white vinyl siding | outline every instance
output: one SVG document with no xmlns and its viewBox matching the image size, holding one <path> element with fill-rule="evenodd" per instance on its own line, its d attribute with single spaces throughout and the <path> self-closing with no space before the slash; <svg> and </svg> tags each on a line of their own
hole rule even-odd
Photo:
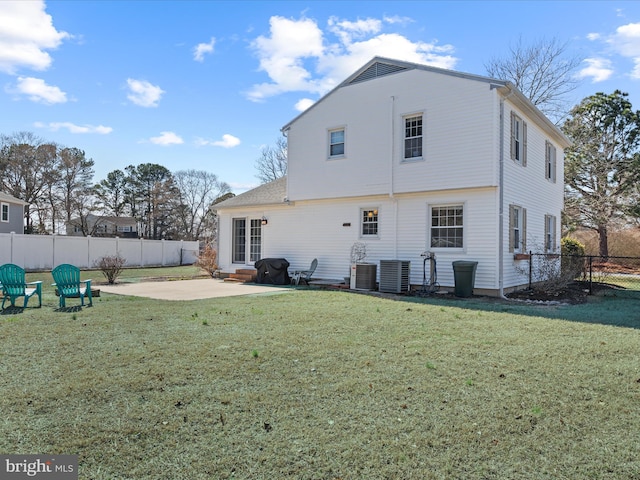
<svg viewBox="0 0 640 480">
<path fill-rule="evenodd" d="M 337 89 L 315 105 L 291 124 L 288 133 L 288 197 L 290 201 L 338 198 L 416 192 L 454 188 L 474 188 L 497 184 L 498 134 L 497 91 L 488 88 L 486 83 L 432 72 L 415 70 L 387 76 Z M 404 160 L 405 118 L 422 114 L 422 158 L 429 161 Z M 345 126 L 345 155 L 350 161 L 329 161 L 329 131 Z"/>
</svg>

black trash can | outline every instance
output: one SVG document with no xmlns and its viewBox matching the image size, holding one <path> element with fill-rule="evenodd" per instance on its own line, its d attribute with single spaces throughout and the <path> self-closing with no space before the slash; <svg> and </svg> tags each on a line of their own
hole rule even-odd
<svg viewBox="0 0 640 480">
<path fill-rule="evenodd" d="M 475 280 L 475 275 L 478 262 L 470 261 L 454 261 L 452 263 L 454 272 L 455 290 L 454 289 L 455 296 L 462 297 L 471 297 L 473 291 Z"/>
<path fill-rule="evenodd" d="M 254 265 L 257 271 L 256 279 L 256 283 L 261 284 L 286 285 L 290 284 L 290 277 L 288 273 L 289 262 L 283 258 L 265 258 L 260 260 L 256 261 Z"/>
</svg>

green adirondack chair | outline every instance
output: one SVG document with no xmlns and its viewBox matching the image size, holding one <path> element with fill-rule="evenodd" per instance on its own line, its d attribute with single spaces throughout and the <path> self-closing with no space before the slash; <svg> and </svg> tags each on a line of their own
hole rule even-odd
<svg viewBox="0 0 640 480">
<path fill-rule="evenodd" d="M 9 299 L 12 307 L 16 307 L 15 303 L 18 298 L 24 297 L 23 305 L 26 309 L 30 297 L 34 295 L 38 296 L 39 303 L 38 307 L 42 306 L 42 281 L 31 282 L 27 283 L 25 277 L 25 270 L 19 266 L 14 264 L 5 264 L 0 267 L 0 283 L 2 286 L 3 299 L 1 308 L 4 309 L 5 301 Z"/>
<path fill-rule="evenodd" d="M 90 306 L 92 306 L 91 280 L 80 280 L 80 269 L 74 265 L 66 264 L 60 264 L 52 270 L 52 275 L 55 283 L 52 285 L 56 287 L 59 295 L 59 304 L 61 308 L 66 308 L 66 298 L 80 298 L 81 305 L 84 306 L 84 299 L 87 298 Z"/>
</svg>

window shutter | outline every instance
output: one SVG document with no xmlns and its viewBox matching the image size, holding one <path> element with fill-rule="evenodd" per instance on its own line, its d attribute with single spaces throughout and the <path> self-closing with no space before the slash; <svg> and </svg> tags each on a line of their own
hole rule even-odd
<svg viewBox="0 0 640 480">
<path fill-rule="evenodd" d="M 556 227 L 557 229 L 556 222 L 556 218 L 555 216 L 551 216 L 551 225 L 552 229 L 551 233 L 552 237 L 552 252 L 556 252 L 557 247 L 556 238 Z"/>
<path fill-rule="evenodd" d="M 526 122 L 522 121 L 522 127 L 523 131 L 522 134 L 523 138 L 522 155 L 522 166 L 526 168 L 527 162 L 527 126 Z"/>
<path fill-rule="evenodd" d="M 514 228 L 515 220 L 514 218 L 515 214 L 515 210 L 513 205 L 509 205 L 509 252 L 514 252 Z"/>
<path fill-rule="evenodd" d="M 511 126 L 510 149 L 510 158 L 515 161 L 516 153 L 516 140 L 515 135 L 516 127 L 515 125 L 516 121 L 516 117 L 513 111 L 511 113 Z"/>
<path fill-rule="evenodd" d="M 555 147 L 556 146 L 552 146 L 552 157 L 551 161 L 552 161 L 551 165 L 552 171 L 552 179 L 555 184 L 556 180 L 556 165 L 557 151 Z"/>
<path fill-rule="evenodd" d="M 526 232 L 527 228 L 527 219 L 526 210 L 525 208 L 521 208 L 522 225 L 521 226 L 521 249 L 522 253 L 526 253 L 526 240 L 527 236 Z"/>
</svg>

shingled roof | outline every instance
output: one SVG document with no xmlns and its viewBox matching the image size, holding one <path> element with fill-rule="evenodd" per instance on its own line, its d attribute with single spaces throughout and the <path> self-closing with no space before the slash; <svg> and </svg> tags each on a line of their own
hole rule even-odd
<svg viewBox="0 0 640 480">
<path fill-rule="evenodd" d="M 0 201 L 24 205 L 28 205 L 29 203 L 12 196 L 3 192 L 0 192 Z"/>
<path fill-rule="evenodd" d="M 278 179 L 228 199 L 214 206 L 215 210 L 227 208 L 244 207 L 279 204 L 282 204 L 286 196 L 286 177 L 282 177 Z"/>
</svg>

